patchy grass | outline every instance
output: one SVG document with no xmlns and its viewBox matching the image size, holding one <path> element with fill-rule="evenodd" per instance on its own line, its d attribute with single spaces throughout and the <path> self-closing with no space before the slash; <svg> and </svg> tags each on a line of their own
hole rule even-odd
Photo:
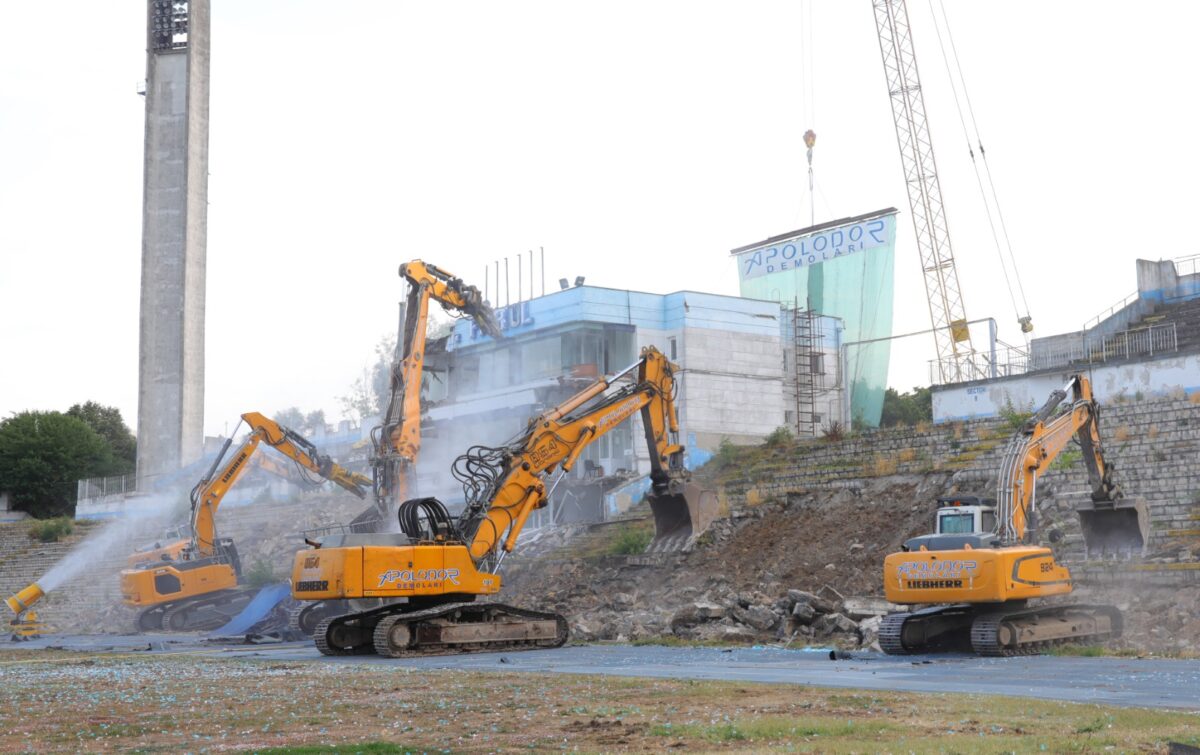
<svg viewBox="0 0 1200 755">
<path fill-rule="evenodd" d="M 44 543 L 57 542 L 61 539 L 72 534 L 74 530 L 74 523 L 72 519 L 66 516 L 36 521 L 29 528 L 29 534 L 31 538 Z"/>
<path fill-rule="evenodd" d="M 899 464 L 895 458 L 880 455 L 876 455 L 872 459 L 869 470 L 872 476 L 888 476 L 896 473 Z"/>
<path fill-rule="evenodd" d="M 1149 658 L 1194 659 L 1200 657 L 1200 653 L 1192 651 L 1183 651 L 1149 652 L 1133 648 L 1112 648 L 1096 645 L 1084 645 L 1068 644 L 1049 648 L 1044 652 L 1048 655 L 1071 657 L 1112 657 L 1135 658 Z"/>
<path fill-rule="evenodd" d="M 653 532 L 646 528 L 631 528 L 619 532 L 611 546 L 611 553 L 615 555 L 634 555 L 643 553 L 653 537 Z"/>
<path fill-rule="evenodd" d="M 500 674 L 418 668 L 397 664 L 313 663 L 234 659 L 218 655 L 124 656 L 0 650 L 0 752 L 90 751 L 320 753 L 637 751 L 783 750 L 805 752 L 1020 752 L 1165 751 L 1168 741 L 1200 746 L 1200 728 L 1195 714 L 986 696 L 825 689 L 808 686 L 544 674 Z"/>
<path fill-rule="evenodd" d="M 1066 470 L 1070 468 L 1082 459 L 1082 451 L 1076 448 L 1069 448 L 1064 450 L 1054 459 L 1049 466 L 1049 470 Z"/>
</svg>

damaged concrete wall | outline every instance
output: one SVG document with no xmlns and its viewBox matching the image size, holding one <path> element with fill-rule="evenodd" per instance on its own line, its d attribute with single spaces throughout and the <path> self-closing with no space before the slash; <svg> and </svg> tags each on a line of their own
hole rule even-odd
<svg viewBox="0 0 1200 755">
<path fill-rule="evenodd" d="M 1096 399 L 1103 404 L 1117 401 L 1156 398 L 1184 397 L 1200 391 L 1200 354 L 1181 355 L 1176 354 L 1133 363 L 1084 365 L 1076 369 L 1023 375 L 980 383 L 935 387 L 933 393 L 933 416 L 936 423 L 998 417 L 1006 410 L 1027 411 L 1042 404 L 1052 391 L 1063 386 L 1071 376 L 1086 369 L 1090 377 Z"/>
</svg>

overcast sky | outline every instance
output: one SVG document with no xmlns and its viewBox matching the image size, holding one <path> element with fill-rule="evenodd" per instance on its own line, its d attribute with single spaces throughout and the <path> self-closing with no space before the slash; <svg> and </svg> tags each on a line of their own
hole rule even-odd
<svg viewBox="0 0 1200 755">
<path fill-rule="evenodd" d="M 816 130 L 817 222 L 893 206 L 901 209 L 897 249 L 895 333 L 928 328 L 929 320 L 870 2 L 841 0 L 725 3 L 682 2 L 354 3 L 213 0 L 207 318 L 206 432 L 216 435 L 250 409 L 270 413 L 289 405 L 340 416 L 338 402 L 393 325 L 403 288 L 395 270 L 404 259 L 426 258 L 478 284 L 491 260 L 543 246 L 549 281 L 583 274 L 591 284 L 664 293 L 684 289 L 737 294 L 736 270 L 729 249 L 808 224 L 803 131 Z M 950 21 L 1039 336 L 1071 330 L 1135 289 L 1134 260 L 1200 253 L 1190 222 L 1197 204 L 1200 149 L 1194 118 L 1200 4 L 1184 2 L 946 2 Z M 136 427 L 143 117 L 144 2 L 10 2 L 0 3 L 0 416 L 27 409 L 61 409 L 85 399 L 117 406 Z M 933 29 L 930 6 L 915 0 L 910 12 L 968 317 L 996 317 L 1005 340 L 1020 341 Z M 931 336 L 896 345 L 890 383 L 902 389 L 928 382 Z M 811 29 L 811 78 L 803 75 Z"/>
</svg>

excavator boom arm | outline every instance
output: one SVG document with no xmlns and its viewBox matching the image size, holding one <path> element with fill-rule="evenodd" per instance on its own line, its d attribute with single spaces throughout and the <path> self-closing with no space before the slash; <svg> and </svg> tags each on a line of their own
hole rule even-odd
<svg viewBox="0 0 1200 755">
<path fill-rule="evenodd" d="M 1002 540 L 1011 543 L 1027 541 L 1036 529 L 1035 498 L 1037 480 L 1074 438 L 1078 439 L 1089 476 L 1093 501 L 1114 501 L 1122 496 L 1113 479 L 1112 468 L 1106 461 L 1102 451 L 1098 426 L 1098 411 L 1087 377 L 1076 375 L 1061 390 L 1055 391 L 1048 402 L 1028 420 L 1010 442 L 999 481 L 1000 521 Z M 1069 390 L 1071 397 L 1070 410 L 1053 417 L 1053 413 L 1068 395 Z"/>
<path fill-rule="evenodd" d="M 638 411 L 642 411 L 652 458 L 652 482 L 665 493 L 671 478 L 685 480 L 687 475 L 682 462 L 684 448 L 672 440 L 678 429 L 673 400 L 675 391 L 672 365 L 654 347 L 646 347 L 639 362 L 610 379 L 603 378 L 557 407 L 532 420 L 526 433 L 506 449 L 507 467 L 481 503 L 487 505 L 469 539 L 470 555 L 477 561 L 491 554 L 502 541 L 505 550 L 511 550 L 531 511 L 546 505 L 548 495 L 542 477 L 558 466 L 564 473 L 570 470 L 587 446 L 621 424 Z M 604 393 L 616 379 L 634 369 L 638 370 L 638 382 L 608 396 L 592 407 L 570 414 Z"/>
<path fill-rule="evenodd" d="M 419 260 L 414 260 L 400 266 L 399 273 L 409 284 L 409 289 L 400 346 L 400 364 L 393 367 L 388 406 L 380 436 L 387 449 L 380 452 L 376 477 L 376 493 L 378 498 L 400 501 L 408 497 L 407 468 L 415 464 L 420 450 L 420 391 L 425 355 L 430 300 L 436 300 L 446 311 L 461 313 L 472 318 L 483 332 L 495 338 L 501 338 L 501 330 L 493 312 L 478 289 L 436 266 Z"/>
<path fill-rule="evenodd" d="M 331 481 L 362 499 L 371 479 L 345 469 L 323 454 L 306 438 L 257 412 L 248 412 L 241 417 L 252 430 L 230 459 L 221 465 L 230 440 L 226 444 L 210 472 L 193 491 L 192 512 L 192 549 L 198 557 L 215 556 L 217 539 L 215 519 L 221 501 L 248 467 L 250 458 L 263 442 L 306 469 Z"/>
</svg>

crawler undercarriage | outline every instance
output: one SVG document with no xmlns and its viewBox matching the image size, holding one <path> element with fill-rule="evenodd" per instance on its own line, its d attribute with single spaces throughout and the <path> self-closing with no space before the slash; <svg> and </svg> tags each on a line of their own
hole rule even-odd
<svg viewBox="0 0 1200 755">
<path fill-rule="evenodd" d="M 880 647 L 888 654 L 899 655 L 948 650 L 972 651 L 984 656 L 1008 656 L 1036 654 L 1056 645 L 1083 642 L 1101 642 L 1120 637 L 1122 629 L 1122 617 L 1117 607 L 1104 605 L 1070 605 L 1033 607 L 993 604 L 957 604 L 889 615 L 884 618 L 879 631 Z"/>
<path fill-rule="evenodd" d="M 431 606 L 397 603 L 362 612 L 325 618 L 317 626 L 313 634 L 316 646 L 325 655 L 346 655 L 377 654 L 389 657 L 402 657 L 496 650 L 521 650 L 559 647 L 566 642 L 569 632 L 566 618 L 558 614 L 534 611 L 492 602 L 453 602 Z"/>
</svg>

